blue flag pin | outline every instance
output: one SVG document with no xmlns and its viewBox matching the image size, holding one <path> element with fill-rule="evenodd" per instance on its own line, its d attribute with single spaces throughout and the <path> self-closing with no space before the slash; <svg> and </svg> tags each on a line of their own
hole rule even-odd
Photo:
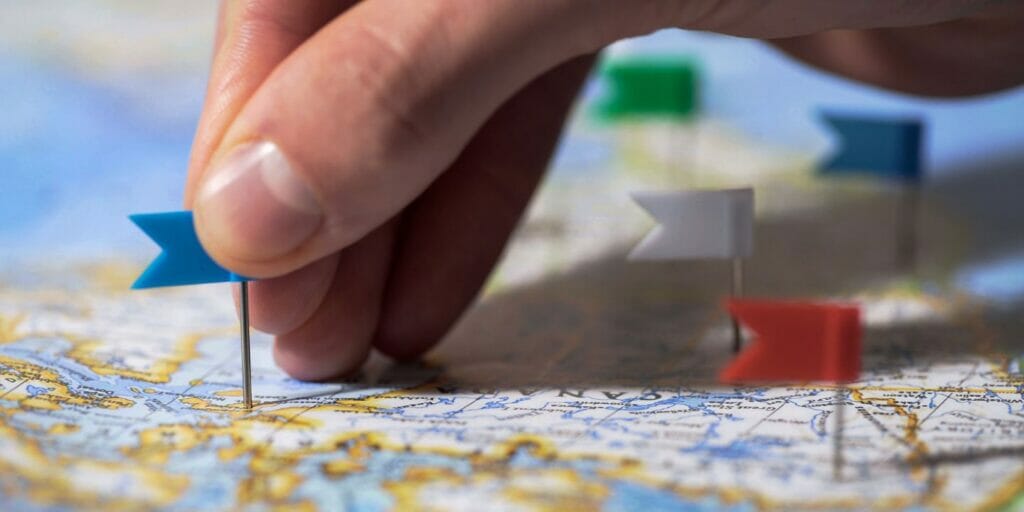
<svg viewBox="0 0 1024 512">
<path fill-rule="evenodd" d="M 823 174 L 860 173 L 889 179 L 909 185 L 904 187 L 896 218 L 897 232 L 896 247 L 897 264 L 905 269 L 912 269 L 916 256 L 916 229 L 919 199 L 919 186 L 923 176 L 922 151 L 925 130 L 923 122 L 919 119 L 910 117 L 857 116 L 823 113 L 824 121 L 835 131 L 839 138 L 838 149 L 822 165 L 820 169 Z"/>
<path fill-rule="evenodd" d="M 192 211 L 174 211 L 158 213 L 135 214 L 128 217 L 163 250 L 132 285 L 132 289 L 137 289 L 222 282 L 241 282 L 241 322 L 243 385 L 243 401 L 246 408 L 252 408 L 249 314 L 248 283 L 251 279 L 233 273 L 218 265 L 204 250 L 195 231 Z"/>
<path fill-rule="evenodd" d="M 921 150 L 923 134 L 923 124 L 919 119 L 858 116 L 823 113 L 824 121 L 837 133 L 839 140 L 839 149 L 820 167 L 823 173 L 864 173 L 904 181 L 915 182 L 921 179 Z"/>
<path fill-rule="evenodd" d="M 217 264 L 205 251 L 201 245 L 195 232 L 192 211 L 174 211 L 158 213 L 134 214 L 129 216 L 130 220 L 164 250 L 145 270 L 133 284 L 131 288 L 136 289 L 221 282 L 240 282 L 250 280 L 230 272 Z"/>
</svg>

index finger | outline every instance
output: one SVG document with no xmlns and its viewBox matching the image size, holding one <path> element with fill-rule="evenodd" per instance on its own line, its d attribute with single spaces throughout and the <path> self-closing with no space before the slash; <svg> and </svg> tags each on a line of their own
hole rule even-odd
<svg viewBox="0 0 1024 512">
<path fill-rule="evenodd" d="M 209 161 L 212 151 L 217 147 L 227 128 L 253 94 L 277 65 L 320 28 L 356 2 L 356 0 L 254 0 L 238 1 L 224 0 L 220 6 L 214 52 L 204 105 L 195 136 L 189 163 L 184 203 L 187 209 L 191 207 L 195 189 Z"/>
</svg>

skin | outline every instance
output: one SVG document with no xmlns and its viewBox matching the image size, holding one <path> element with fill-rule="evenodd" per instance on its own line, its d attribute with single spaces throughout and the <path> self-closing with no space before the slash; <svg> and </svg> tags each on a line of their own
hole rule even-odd
<svg viewBox="0 0 1024 512">
<path fill-rule="evenodd" d="M 185 204 L 196 209 L 197 233 L 214 259 L 235 272 L 264 279 L 252 284 L 252 323 L 275 337 L 274 359 L 297 379 L 322 380 L 349 373 L 362 363 L 372 347 L 399 359 L 415 358 L 437 343 L 477 295 L 543 174 L 569 108 L 599 49 L 614 41 L 670 26 L 764 39 L 790 55 L 822 69 L 877 86 L 919 95 L 958 96 L 995 92 L 1024 83 L 1024 38 L 1024 6 L 1017 2 L 968 0 L 835 0 L 620 0 L 363 0 L 229 0 L 221 5 L 208 91 L 191 155 Z M 259 227 L 240 224 L 231 236 L 216 236 L 198 195 L 216 163 L 241 143 L 274 141 L 325 210 L 313 234 L 298 245 L 248 242 L 247 233 Z"/>
</svg>

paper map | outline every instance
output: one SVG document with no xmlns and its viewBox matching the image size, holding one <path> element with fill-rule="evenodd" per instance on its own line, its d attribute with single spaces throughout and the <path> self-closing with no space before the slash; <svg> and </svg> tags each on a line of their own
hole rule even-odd
<svg viewBox="0 0 1024 512">
<path fill-rule="evenodd" d="M 0 97 L 16 98 L 0 126 L 0 152 L 4 159 L 0 227 L 0 510 L 603 510 L 1012 510 L 1024 507 L 1024 385 L 1019 358 L 1024 352 L 1022 233 L 1024 175 L 1017 160 L 968 163 L 942 177 L 928 176 L 922 195 L 915 270 L 898 268 L 895 247 L 899 189 L 861 179 L 824 180 L 813 175 L 822 147 L 772 146 L 712 115 L 686 126 L 593 126 L 577 112 L 551 174 L 479 302 L 446 340 L 419 364 L 397 365 L 375 354 L 360 374 L 344 382 L 313 384 L 290 380 L 272 364 L 268 337 L 254 336 L 254 410 L 241 409 L 238 325 L 226 284 L 131 292 L 128 286 L 158 250 L 125 219 L 128 212 L 179 209 L 184 166 L 200 105 L 213 21 L 212 3 L 139 6 L 138 2 L 78 3 L 0 6 L 6 52 L 0 60 Z M 753 186 L 757 192 L 754 252 L 745 267 L 750 296 L 856 301 L 866 322 L 863 378 L 844 389 L 815 385 L 739 389 L 717 384 L 714 377 L 730 357 L 731 327 L 719 304 L 729 288 L 728 262 L 626 262 L 625 255 L 654 223 L 630 198 L 630 192 Z M 811 90 L 806 69 L 784 81 L 736 73 L 750 60 L 732 58 L 732 39 L 710 41 L 725 74 L 709 75 L 708 109 L 723 114 L 762 115 L 776 132 L 813 119 L 812 113 L 744 95 L 753 82 L 773 80 L 774 92 Z M 833 478 L 834 420 L 842 407 L 842 478 Z M 934 147 L 942 149 L 984 127 L 974 121 L 956 136 L 936 129 Z M 818 76 L 813 94 L 830 91 Z M 842 101 L 859 106 L 861 91 Z M 1005 113 L 1003 131 L 1017 127 Z"/>
<path fill-rule="evenodd" d="M 147 292 L 126 291 L 133 272 L 116 265 L 89 266 L 59 285 L 45 276 L 0 288 L 0 480 L 5 508 L 213 509 L 252 505 L 257 508 L 383 510 L 412 508 L 540 510 L 785 509 L 986 509 L 1011 503 L 1024 486 L 1021 380 L 1016 362 L 1006 357 L 1007 332 L 1018 332 L 1024 321 L 949 287 L 876 276 L 874 286 L 837 296 L 862 303 L 867 329 L 864 379 L 841 391 L 827 385 L 737 389 L 717 385 L 713 377 L 729 356 L 729 323 L 717 305 L 727 270 L 715 262 L 630 264 L 619 253 L 536 281 L 493 289 L 446 342 L 420 365 L 397 366 L 376 356 L 355 380 L 330 384 L 305 384 L 286 378 L 269 360 L 269 339 L 255 337 L 255 410 L 240 409 L 237 328 L 225 287 L 216 285 Z M 785 294 L 814 284 L 827 291 L 863 280 L 884 265 L 886 245 L 832 258 L 838 272 L 797 272 L 785 277 L 766 271 L 787 255 L 793 236 L 807 239 L 807 251 L 818 251 L 838 240 L 824 225 L 775 226 L 771 216 L 759 224 L 759 250 L 749 269 L 755 291 L 776 287 Z M 832 478 L 833 419 L 838 403 L 844 405 L 843 479 Z M 879 212 L 836 224 L 848 233 L 870 228 L 888 209 L 872 207 Z M 513 246 L 508 257 L 545 246 L 535 242 Z M 542 211 L 520 234 L 523 240 L 545 215 Z M 538 202 L 567 195 L 556 187 Z"/>
</svg>

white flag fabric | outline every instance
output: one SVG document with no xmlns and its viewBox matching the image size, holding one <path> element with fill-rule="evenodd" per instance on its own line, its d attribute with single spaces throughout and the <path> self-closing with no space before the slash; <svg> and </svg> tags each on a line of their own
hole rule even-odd
<svg viewBox="0 0 1024 512">
<path fill-rule="evenodd" d="M 652 192 L 636 192 L 632 194 L 634 201 L 660 223 L 629 253 L 628 260 L 694 259 L 717 258 L 742 258 L 751 255 L 753 242 L 753 214 L 754 196 L 751 188 L 720 190 L 695 190 Z"/>
</svg>

